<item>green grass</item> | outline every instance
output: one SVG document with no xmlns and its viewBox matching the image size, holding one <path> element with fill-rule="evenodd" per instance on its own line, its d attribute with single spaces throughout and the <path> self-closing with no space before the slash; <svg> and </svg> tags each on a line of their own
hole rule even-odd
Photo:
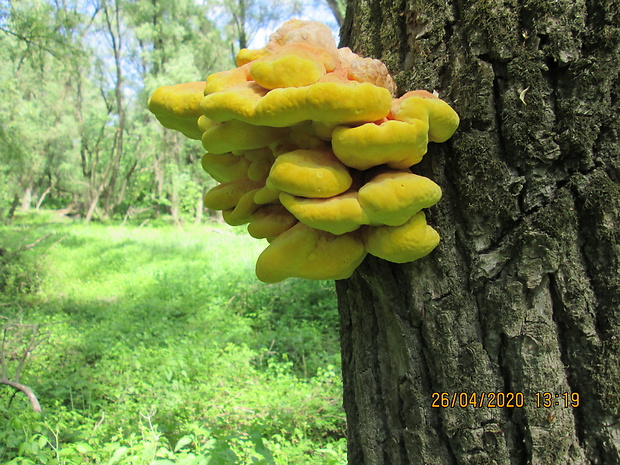
<svg viewBox="0 0 620 465">
<path fill-rule="evenodd" d="M 217 224 L 181 229 L 168 226 L 85 226 L 46 214 L 19 218 L 15 225 L 0 227 L 0 245 L 8 251 L 0 259 L 0 305 L 0 315 L 26 323 L 42 325 L 40 331 L 49 331 L 49 340 L 37 348 L 28 361 L 21 381 L 34 389 L 44 409 L 43 417 L 31 413 L 24 395 L 14 396 L 9 387 L 0 385 L 0 463 L 15 464 L 248 464 L 346 464 L 337 333 L 338 323 L 333 283 L 292 280 L 273 285 L 260 284 L 254 276 L 254 262 L 266 244 Z M 6 333 L 16 345 L 15 332 Z M 23 249 L 42 237 L 34 247 Z"/>
</svg>

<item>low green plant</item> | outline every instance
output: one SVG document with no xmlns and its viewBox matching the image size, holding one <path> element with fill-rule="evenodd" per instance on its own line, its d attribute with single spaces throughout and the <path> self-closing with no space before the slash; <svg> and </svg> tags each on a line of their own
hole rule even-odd
<svg viewBox="0 0 620 465">
<path fill-rule="evenodd" d="M 36 262 L 31 255 L 26 251 L 13 251 L 0 247 L 0 294 L 7 296 L 16 295 L 22 295 L 38 291 L 39 285 L 39 272 Z"/>
<path fill-rule="evenodd" d="M 39 272 L 39 286 L 25 294 L 15 294 L 10 298 L 22 307 L 25 320 L 53 328 L 50 340 L 34 353 L 23 380 L 35 389 L 43 408 L 43 416 L 33 415 L 25 399 L 17 398 L 10 404 L 11 390 L 0 387 L 0 463 L 73 464 L 318 464 L 345 464 L 344 416 L 341 405 L 337 318 L 332 283 L 292 280 L 269 286 L 257 283 L 253 273 L 254 261 L 265 245 L 212 224 L 182 229 L 166 226 L 110 226 L 36 221 L 29 217 L 27 222 L 0 227 L 0 240 L 16 249 L 50 234 L 29 252 Z"/>
</svg>

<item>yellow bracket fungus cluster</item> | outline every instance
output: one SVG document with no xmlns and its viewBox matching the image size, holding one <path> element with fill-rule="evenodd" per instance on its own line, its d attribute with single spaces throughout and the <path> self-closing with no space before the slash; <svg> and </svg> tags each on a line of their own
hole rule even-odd
<svg viewBox="0 0 620 465">
<path fill-rule="evenodd" d="M 221 210 L 224 220 L 231 225 L 246 225 L 251 237 L 268 239 L 269 245 L 257 259 L 256 274 L 260 280 L 271 284 L 292 277 L 311 279 L 347 279 L 368 253 L 392 262 L 401 263 L 413 261 L 430 253 L 439 241 L 439 234 L 427 224 L 422 210 L 435 204 L 441 197 L 441 188 L 429 179 L 412 173 L 409 168 L 420 161 L 426 152 L 428 142 L 444 142 L 453 134 L 460 120 L 449 105 L 427 91 L 412 91 L 394 100 L 395 85 L 385 66 L 378 60 L 360 57 L 347 48 L 338 49 L 328 27 L 318 22 L 290 20 L 272 35 L 268 44 L 261 50 L 241 50 L 237 56 L 237 68 L 210 75 L 206 81 L 158 88 L 149 100 L 149 107 L 163 126 L 180 131 L 188 137 L 201 140 L 206 152 L 201 165 L 220 184 L 205 195 L 204 203 L 207 208 Z"/>
</svg>

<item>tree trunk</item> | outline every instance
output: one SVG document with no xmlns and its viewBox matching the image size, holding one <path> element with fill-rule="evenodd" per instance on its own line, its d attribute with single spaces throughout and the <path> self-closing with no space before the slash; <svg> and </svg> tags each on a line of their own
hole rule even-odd
<svg viewBox="0 0 620 465">
<path fill-rule="evenodd" d="M 180 177 L 178 171 L 175 171 L 171 177 L 170 208 L 170 213 L 172 217 L 174 225 L 177 226 L 181 224 L 180 211 L 180 205 L 181 199 L 179 194 L 180 184 Z"/>
<path fill-rule="evenodd" d="M 330 9 L 331 10 L 338 25 L 338 26 L 342 26 L 343 21 L 344 19 L 342 15 L 340 7 L 342 3 L 338 0 L 327 0 L 327 4 Z"/>
<path fill-rule="evenodd" d="M 620 464 L 620 102 L 620 2 L 616 0 L 350 0 L 342 35 L 343 43 L 362 55 L 380 58 L 390 69 L 402 93 L 415 89 L 435 90 L 459 112 L 462 125 L 449 142 L 431 146 L 423 162 L 412 169 L 440 184 L 445 196 L 427 215 L 428 222 L 443 236 L 434 253 L 412 264 L 396 265 L 369 256 L 350 279 L 337 282 L 340 315 L 345 408 L 348 422 L 349 463 L 353 465 L 458 464 Z"/>
<path fill-rule="evenodd" d="M 196 206 L 194 224 L 199 226 L 202 222 L 204 209 L 204 194 L 203 194 L 198 197 L 198 198 L 196 202 Z"/>
<path fill-rule="evenodd" d="M 155 152 L 153 160 L 153 170 L 155 182 L 155 197 L 154 202 L 155 212 L 155 216 L 159 217 L 161 213 L 162 202 L 164 195 L 165 169 L 165 157 L 163 151 L 161 152 Z"/>
<path fill-rule="evenodd" d="M 23 194 L 21 198 L 21 204 L 20 211 L 25 212 L 29 212 L 32 201 L 33 188 L 32 184 L 34 183 L 31 180 L 25 189 L 24 188 Z"/>
<path fill-rule="evenodd" d="M 108 37 L 109 37 L 114 57 L 115 69 L 115 79 L 114 83 L 115 93 L 116 112 L 118 119 L 112 152 L 110 154 L 110 161 L 104 179 L 107 183 L 103 192 L 104 198 L 103 206 L 106 216 L 112 213 L 113 208 L 122 202 L 122 200 L 114 199 L 116 185 L 120 168 L 120 164 L 123 154 L 123 148 L 125 125 L 125 114 L 123 92 L 123 67 L 122 58 L 123 36 L 121 30 L 121 21 L 120 16 L 121 6 L 119 0 L 114 0 L 114 6 L 111 10 L 106 1 L 102 0 L 101 4 L 104 14 Z"/>
<path fill-rule="evenodd" d="M 88 208 L 87 208 L 84 220 L 84 224 L 89 224 L 93 217 L 95 213 L 96 208 L 100 198 L 101 189 L 99 189 L 93 193 L 88 204 Z"/>
<path fill-rule="evenodd" d="M 52 190 L 54 186 L 53 180 L 48 187 L 45 190 L 39 197 L 36 204 L 35 209 L 38 212 L 43 202 L 47 196 Z"/>
<path fill-rule="evenodd" d="M 8 224 L 11 222 L 15 214 L 15 212 L 17 208 L 20 203 L 20 198 L 19 194 L 15 194 L 12 201 L 4 221 Z"/>
</svg>

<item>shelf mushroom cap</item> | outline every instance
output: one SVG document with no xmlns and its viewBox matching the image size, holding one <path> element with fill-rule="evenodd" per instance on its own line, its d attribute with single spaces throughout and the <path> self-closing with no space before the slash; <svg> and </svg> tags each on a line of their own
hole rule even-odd
<svg viewBox="0 0 620 465">
<path fill-rule="evenodd" d="M 225 90 L 206 95 L 200 102 L 200 107 L 205 116 L 216 121 L 226 121 L 233 119 L 260 126 L 289 127 L 307 120 L 316 121 L 335 125 L 339 124 L 360 123 L 378 120 L 385 117 L 390 111 L 392 99 L 388 90 L 369 83 L 349 82 L 317 82 L 309 86 L 278 88 L 268 91 L 253 81 L 233 86 Z"/>
<path fill-rule="evenodd" d="M 267 178 L 266 185 L 269 189 L 282 191 L 296 196 L 312 198 L 328 198 L 342 193 L 351 187 L 353 181 L 348 169 L 329 150 L 305 150 L 301 149 L 285 153 L 277 157 Z"/>
<path fill-rule="evenodd" d="M 274 239 L 271 243 L 259 256 L 256 265 L 256 274 L 258 279 L 266 283 L 275 283 L 291 277 L 319 280 L 345 279 L 351 276 L 353 272 L 366 256 L 366 251 L 363 243 L 356 232 L 340 235 L 336 235 L 308 227 L 302 223 L 298 223 Z"/>
<path fill-rule="evenodd" d="M 231 120 L 224 122 L 215 122 L 206 127 L 201 138 L 203 147 L 209 152 L 219 154 L 238 151 L 255 149 L 264 147 L 273 142 L 284 135 L 284 130 L 280 128 L 253 125 L 237 120 Z"/>
<path fill-rule="evenodd" d="M 340 126 L 335 128 L 332 134 L 332 144 L 335 155 L 347 166 L 360 170 L 366 170 L 375 166 L 386 164 L 394 168 L 405 169 L 421 161 L 427 150 L 428 136 L 428 123 L 421 120 L 415 120 L 408 122 L 389 120 L 379 124 L 369 123 L 354 127 Z"/>
<path fill-rule="evenodd" d="M 245 65 L 229 70 L 223 71 L 209 75 L 206 80 L 206 83 L 203 94 L 206 95 L 211 94 L 229 89 L 231 87 L 244 84 L 251 80 L 249 72 L 249 65 Z"/>
<path fill-rule="evenodd" d="M 429 127 L 428 140 L 431 142 L 444 142 L 452 136 L 458 127 L 459 123 L 459 118 L 457 113 L 445 102 L 430 92 L 422 90 L 408 92 L 398 99 L 394 100 L 390 116 L 397 120 L 413 123 L 412 122 L 420 120 L 427 122 Z"/>
<path fill-rule="evenodd" d="M 226 183 L 237 180 L 247 178 L 250 165 L 250 161 L 242 157 L 238 157 L 231 153 L 219 154 L 205 153 L 201 160 L 202 169 L 209 174 L 212 178 L 221 183 Z"/>
<path fill-rule="evenodd" d="M 323 48 L 303 42 L 297 42 L 284 45 L 271 55 L 253 61 L 250 65 L 250 75 L 253 80 L 266 89 L 307 86 L 315 83 L 327 73 L 333 71 L 338 63 L 336 55 Z"/>
<path fill-rule="evenodd" d="M 279 196 L 281 192 L 278 190 L 272 190 L 266 186 L 256 192 L 254 200 L 257 204 L 268 204 L 277 203 L 279 200 Z"/>
<path fill-rule="evenodd" d="M 207 192 L 204 198 L 204 207 L 216 210 L 225 210 L 234 209 L 245 194 L 258 188 L 262 187 L 262 183 L 253 181 L 249 179 L 246 178 L 218 185 Z"/>
<path fill-rule="evenodd" d="M 427 255 L 438 245 L 440 238 L 439 234 L 431 227 L 427 225 L 424 212 L 420 211 L 405 223 L 399 226 L 366 226 L 361 229 L 366 249 L 370 254 L 394 263 L 404 263 L 414 261 Z"/>
<path fill-rule="evenodd" d="M 198 119 L 201 115 L 200 104 L 205 86 L 205 81 L 200 81 L 174 85 L 159 87 L 150 97 L 147 104 L 149 109 L 164 127 L 182 132 L 188 138 L 200 140 L 202 132 L 198 126 Z"/>
<path fill-rule="evenodd" d="M 281 193 L 279 198 L 282 205 L 300 221 L 310 227 L 338 235 L 356 230 L 363 224 L 369 224 L 368 218 L 363 210 L 357 197 L 357 192 L 348 192 L 327 199 L 305 198 L 295 196 L 285 193 Z"/>
<path fill-rule="evenodd" d="M 404 224 L 415 214 L 424 208 L 432 207 L 441 199 L 442 193 L 441 188 L 433 181 L 425 177 L 414 174 L 407 170 L 386 170 L 380 172 L 360 188 L 358 196 L 360 204 L 370 220 L 370 224 L 379 225 L 398 226 Z"/>
<path fill-rule="evenodd" d="M 228 210 L 229 214 L 224 217 L 225 221 L 232 226 L 236 226 L 248 223 L 252 220 L 252 214 L 262 206 L 257 204 L 254 201 L 254 194 L 261 188 L 257 186 L 257 188 L 250 190 L 241 196 L 235 207 L 232 210 Z"/>
<path fill-rule="evenodd" d="M 292 227 L 299 221 L 281 205 L 267 205 L 261 207 L 252 215 L 252 219 L 247 228 L 249 235 L 257 239 L 269 238 L 273 238 L 278 236 Z"/>
<path fill-rule="evenodd" d="M 385 64 L 379 60 L 370 58 L 362 57 L 352 52 L 348 47 L 338 49 L 338 53 L 342 68 L 346 71 L 347 79 L 362 82 L 369 82 L 375 85 L 386 88 L 393 96 L 396 94 L 396 86 Z"/>
<path fill-rule="evenodd" d="M 265 48 L 269 50 L 273 50 L 286 44 L 300 42 L 312 44 L 337 53 L 337 46 L 333 34 L 327 25 L 316 21 L 308 21 L 295 19 L 291 19 L 283 24 L 280 28 L 270 35 L 269 40 Z"/>
</svg>

